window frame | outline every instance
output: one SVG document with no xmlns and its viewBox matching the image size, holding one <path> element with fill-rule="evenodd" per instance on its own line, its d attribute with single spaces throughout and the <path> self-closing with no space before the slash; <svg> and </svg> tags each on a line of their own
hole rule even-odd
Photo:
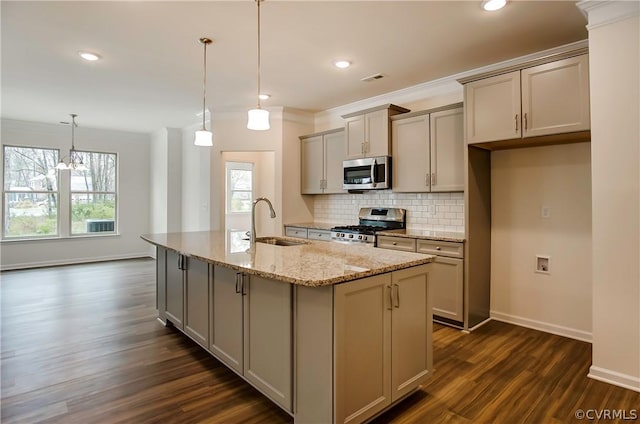
<svg viewBox="0 0 640 424">
<path fill-rule="evenodd" d="M 61 237 L 61 181 L 59 171 L 56 171 L 56 191 L 45 191 L 39 190 L 33 191 L 20 191 L 6 190 L 5 186 L 6 166 L 6 148 L 30 149 L 47 150 L 56 152 L 55 162 L 60 161 L 60 149 L 53 147 L 44 147 L 29 145 L 2 144 L 2 175 L 1 175 L 3 190 L 2 197 L 3 195 L 1 218 L 2 216 L 2 225 L 0 229 L 1 236 L 0 241 L 17 241 L 32 240 L 53 239 Z M 53 194 L 57 197 L 56 204 L 56 232 L 52 234 L 38 235 L 30 235 L 8 236 L 6 233 L 5 223 L 7 219 L 7 194 L 12 193 L 35 194 L 37 195 L 42 194 L 49 195 Z"/>
<path fill-rule="evenodd" d="M 231 204 L 232 194 L 235 192 L 250 192 L 250 202 L 253 202 L 254 198 L 255 176 L 254 163 L 250 162 L 226 161 L 225 164 L 225 211 L 227 215 L 233 215 L 237 216 L 250 214 L 252 210 L 244 211 L 235 211 L 231 210 Z M 251 171 L 251 190 L 232 190 L 229 183 L 230 179 L 230 173 L 233 171 Z"/>
<path fill-rule="evenodd" d="M 111 237 L 120 235 L 119 229 L 120 225 L 119 203 L 120 193 L 119 180 L 120 163 L 119 153 L 113 152 L 83 149 L 77 151 L 83 153 L 93 153 L 115 155 L 115 171 L 114 192 L 90 191 L 71 191 L 71 171 L 67 172 L 59 170 L 56 171 L 56 191 L 5 191 L 5 148 L 9 147 L 29 149 L 51 150 L 57 153 L 56 161 L 67 156 L 61 156 L 61 148 L 55 147 L 46 147 L 30 145 L 1 144 L 2 162 L 2 172 L 0 177 L 2 181 L 3 191 L 2 211 L 0 214 L 3 220 L 0 230 L 0 242 L 23 242 L 49 240 L 59 240 L 77 238 Z M 7 193 L 52 194 L 57 195 L 56 226 L 56 233 L 47 235 L 7 236 L 5 229 L 6 209 L 5 199 Z M 114 220 L 114 231 L 104 232 L 98 232 L 72 233 L 72 208 L 73 194 L 87 194 L 85 193 L 102 194 L 110 194 L 114 196 L 115 207 Z"/>
<path fill-rule="evenodd" d="M 112 155 L 115 156 L 115 163 L 114 170 L 115 174 L 114 179 L 114 192 L 104 191 L 73 191 L 71 185 L 71 179 L 73 170 L 69 170 L 68 187 L 68 236 L 73 238 L 84 237 L 97 237 L 117 235 L 119 234 L 119 180 L 119 155 L 115 152 L 110 152 L 90 150 L 75 150 L 79 153 L 92 153 Z M 114 197 L 114 231 L 96 232 L 73 233 L 73 194 L 102 194 L 107 195 L 112 194 Z"/>
</svg>

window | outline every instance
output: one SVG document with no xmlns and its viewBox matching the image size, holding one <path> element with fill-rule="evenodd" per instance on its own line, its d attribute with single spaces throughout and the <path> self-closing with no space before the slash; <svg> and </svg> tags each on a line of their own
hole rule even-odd
<svg viewBox="0 0 640 424">
<path fill-rule="evenodd" d="M 39 237 L 66 237 L 74 235 L 84 235 L 113 234 L 117 232 L 117 154 L 111 153 L 77 151 L 87 170 L 59 171 L 55 169 L 59 159 L 59 153 L 57 149 L 3 146 L 4 201 L 2 239 L 25 239 Z"/>
<path fill-rule="evenodd" d="M 116 154 L 78 151 L 87 169 L 83 171 L 70 170 L 71 228 L 71 234 L 103 233 L 108 232 L 114 233 L 116 229 Z"/>
<path fill-rule="evenodd" d="M 58 234 L 58 204 L 59 200 L 58 183 L 58 176 L 55 167 L 58 162 L 59 150 L 51 149 L 4 146 L 4 199 L 3 222 L 3 237 L 8 238 L 18 238 L 48 236 L 54 236 Z"/>
<path fill-rule="evenodd" d="M 227 190 L 227 213 L 247 213 L 251 212 L 252 200 L 253 163 L 227 162 L 227 180 L 226 184 Z"/>
</svg>

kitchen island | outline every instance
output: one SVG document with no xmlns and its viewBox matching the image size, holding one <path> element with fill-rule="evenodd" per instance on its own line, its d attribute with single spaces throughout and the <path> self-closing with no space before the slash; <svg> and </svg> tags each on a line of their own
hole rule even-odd
<svg viewBox="0 0 640 424">
<path fill-rule="evenodd" d="M 433 256 L 406 252 L 388 251 L 367 246 L 276 238 L 264 239 L 248 251 L 234 247 L 224 232 L 187 232 L 143 235 L 143 239 L 157 246 L 157 305 L 161 322 L 175 326 L 294 417 L 295 423 L 357 423 L 370 419 L 417 389 L 429 376 L 432 369 L 431 310 L 428 292 L 428 273 Z"/>
</svg>

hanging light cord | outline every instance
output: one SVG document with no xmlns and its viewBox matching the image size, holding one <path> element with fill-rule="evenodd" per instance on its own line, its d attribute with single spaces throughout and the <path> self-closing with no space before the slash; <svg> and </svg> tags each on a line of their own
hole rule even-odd
<svg viewBox="0 0 640 424">
<path fill-rule="evenodd" d="M 261 45 L 260 41 L 261 37 L 260 26 L 260 3 L 264 0 L 256 0 L 257 5 L 258 9 L 257 18 L 257 72 L 257 89 L 258 105 L 258 109 L 261 109 L 260 94 L 260 69 Z"/>
<path fill-rule="evenodd" d="M 203 83 L 203 105 L 202 130 L 206 132 L 205 122 L 206 100 L 206 91 L 207 61 L 206 59 L 207 45 L 213 41 L 211 39 L 204 37 L 200 38 L 200 42 L 204 44 L 204 60 L 203 58 L 204 63 L 203 70 L 204 68 Z"/>
</svg>

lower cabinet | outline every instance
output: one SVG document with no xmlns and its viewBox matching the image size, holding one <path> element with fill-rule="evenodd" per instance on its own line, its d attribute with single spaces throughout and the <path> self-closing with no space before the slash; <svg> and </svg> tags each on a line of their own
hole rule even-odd
<svg viewBox="0 0 640 424">
<path fill-rule="evenodd" d="M 180 329 L 184 329 L 184 264 L 186 261 L 185 256 L 173 250 L 166 250 L 166 303 L 164 306 L 166 317 L 174 326 Z"/>
<path fill-rule="evenodd" d="M 290 284 L 248 275 L 220 266 L 215 266 L 213 273 L 212 327 L 209 349 L 216 357 L 245 378 L 263 393 L 286 410 L 292 411 L 292 314 L 291 310 L 292 288 Z"/>
<path fill-rule="evenodd" d="M 206 348 L 209 346 L 209 327 L 210 271 L 211 265 L 203 261 L 189 258 L 185 273 L 185 289 L 184 294 L 185 302 L 184 325 L 184 332 L 188 335 L 195 341 Z"/>
<path fill-rule="evenodd" d="M 375 415 L 414 390 L 427 379 L 432 368 L 431 344 L 432 318 L 426 273 L 423 266 L 367 278 L 344 284 L 336 285 L 334 290 L 335 408 L 335 423 L 359 423 Z"/>
<path fill-rule="evenodd" d="M 444 318 L 448 320 L 455 321 L 456 325 L 464 325 L 464 274 L 463 243 L 416 239 L 404 237 L 378 236 L 376 246 L 388 249 L 415 252 L 436 255 L 430 273 L 431 296 L 434 316 Z"/>
</svg>

